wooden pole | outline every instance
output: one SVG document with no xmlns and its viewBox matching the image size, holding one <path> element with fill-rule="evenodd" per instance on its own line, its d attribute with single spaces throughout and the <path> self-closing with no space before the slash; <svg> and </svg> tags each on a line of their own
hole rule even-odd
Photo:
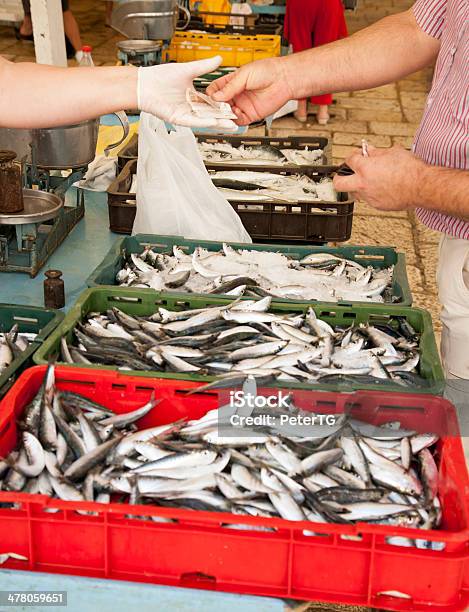
<svg viewBox="0 0 469 612">
<path fill-rule="evenodd" d="M 67 62 L 63 18 L 61 0 L 31 0 L 31 14 L 33 26 L 36 60 L 38 64 L 45 64 L 59 66 L 67 66 Z"/>
</svg>

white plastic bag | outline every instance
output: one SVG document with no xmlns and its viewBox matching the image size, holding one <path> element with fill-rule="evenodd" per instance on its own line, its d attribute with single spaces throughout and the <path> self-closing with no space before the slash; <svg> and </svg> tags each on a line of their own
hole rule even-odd
<svg viewBox="0 0 469 612">
<path fill-rule="evenodd" d="M 206 170 L 194 136 L 190 129 L 178 127 L 175 131 L 168 133 L 164 123 L 150 114 L 142 113 L 139 131 L 139 152 L 137 170 L 137 211 L 132 233 L 176 235 L 192 239 L 243 242 L 251 242 L 251 238 L 244 228 L 238 215 L 213 184 Z"/>
</svg>

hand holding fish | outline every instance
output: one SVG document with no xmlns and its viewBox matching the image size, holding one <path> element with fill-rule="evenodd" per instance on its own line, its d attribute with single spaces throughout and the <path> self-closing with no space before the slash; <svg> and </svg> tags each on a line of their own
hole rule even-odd
<svg viewBox="0 0 469 612">
<path fill-rule="evenodd" d="M 357 199 L 364 201 L 377 209 L 386 210 L 407 210 L 419 205 L 419 185 L 422 171 L 425 167 L 425 163 L 408 151 L 401 147 L 395 146 L 388 149 L 378 149 L 369 145 L 368 150 L 368 157 L 364 157 L 359 149 L 346 160 L 346 164 L 355 172 L 351 176 L 334 176 L 334 186 L 337 191 L 345 191 L 355 193 Z"/>
<path fill-rule="evenodd" d="M 234 131 L 236 126 L 231 119 L 235 118 L 228 106 L 215 102 L 203 104 L 198 103 L 197 96 L 192 82 L 195 78 L 213 71 L 219 66 L 223 59 L 219 56 L 203 60 L 177 64 L 173 63 L 155 66 L 138 68 L 138 109 L 153 114 L 163 120 L 175 125 L 202 128 L 216 128 L 226 131 Z M 206 106 L 205 112 L 200 112 L 202 106 Z M 224 105 L 229 112 L 227 114 Z"/>
<path fill-rule="evenodd" d="M 207 89 L 207 94 L 213 97 L 217 102 L 230 102 L 233 111 L 238 117 L 237 125 L 246 125 L 264 118 L 281 108 L 287 101 L 297 98 L 289 83 L 288 73 L 285 69 L 285 63 L 280 58 L 271 58 L 253 62 L 242 67 L 238 70 L 213 82 Z"/>
</svg>

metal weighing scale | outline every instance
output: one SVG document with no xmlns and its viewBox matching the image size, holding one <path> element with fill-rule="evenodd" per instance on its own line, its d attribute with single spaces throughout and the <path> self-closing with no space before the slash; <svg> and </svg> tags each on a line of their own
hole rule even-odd
<svg viewBox="0 0 469 612">
<path fill-rule="evenodd" d="M 99 119 L 92 119 L 73 125 L 36 129 L 0 129 L 0 149 L 15 151 L 19 160 L 23 163 L 23 185 L 27 191 L 27 210 L 18 214 L 0 215 L 0 272 L 25 272 L 34 278 L 50 256 L 65 239 L 77 223 L 83 218 L 85 211 L 85 201 L 84 190 L 77 188 L 74 202 L 70 194 L 65 205 L 65 194 L 72 185 L 83 178 L 95 156 L 99 129 Z M 108 146 L 105 153 L 120 145 L 129 134 L 129 124 L 124 112 L 115 113 L 123 126 L 123 134 L 120 140 Z"/>
<path fill-rule="evenodd" d="M 73 183 L 82 179 L 87 169 L 86 167 L 71 169 L 69 174 L 65 178 L 61 176 L 61 172 L 26 165 L 24 173 L 24 210 L 19 213 L 0 214 L 0 272 L 24 272 L 34 278 L 42 267 L 75 226 L 83 217 L 85 212 L 84 191 L 77 188 L 75 205 L 64 205 L 66 192 Z"/>
<path fill-rule="evenodd" d="M 132 65 L 140 67 L 152 66 L 161 64 L 164 45 L 162 41 L 140 40 L 125 40 L 117 43 L 118 51 L 118 59 L 125 65 Z"/>
<path fill-rule="evenodd" d="M 152 66 L 164 63 L 164 51 L 169 47 L 178 23 L 183 30 L 187 27 L 191 18 L 190 10 L 183 3 L 176 0 L 123 0 L 119 3 L 115 2 L 111 16 L 111 27 L 128 39 L 117 43 L 119 61 L 125 65 L 131 64 L 135 66 Z M 185 19 L 179 22 L 179 14 L 184 13 Z"/>
</svg>

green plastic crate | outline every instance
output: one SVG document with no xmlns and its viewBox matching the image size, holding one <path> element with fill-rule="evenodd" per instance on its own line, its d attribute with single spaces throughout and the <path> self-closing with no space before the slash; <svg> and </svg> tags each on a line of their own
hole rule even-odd
<svg viewBox="0 0 469 612">
<path fill-rule="evenodd" d="M 301 259 L 311 253 L 325 252 L 344 257 L 364 265 L 370 265 L 376 268 L 382 268 L 394 265 L 394 271 L 392 287 L 393 295 L 397 299 L 396 304 L 400 306 L 412 306 L 412 296 L 406 271 L 405 255 L 390 247 L 360 246 L 342 246 L 338 247 L 322 246 L 313 247 L 309 246 L 227 243 L 237 249 L 243 248 L 261 251 L 272 251 L 279 252 L 297 259 Z M 104 285 L 111 286 L 116 286 L 115 276 L 123 265 L 123 252 L 140 254 L 146 246 L 151 246 L 156 252 L 172 252 L 173 246 L 177 245 L 189 254 L 193 252 L 198 245 L 210 251 L 219 251 L 222 247 L 223 242 L 211 241 L 194 241 L 175 236 L 145 235 L 141 234 L 135 236 L 120 238 L 113 245 L 104 259 L 88 278 L 87 283 L 88 287 L 95 287 Z M 274 301 L 290 303 L 302 303 L 302 300 L 293 300 L 277 297 Z M 353 305 L 350 301 L 338 301 L 342 305 Z M 186 295 L 199 296 L 206 294 L 196 294 L 192 293 Z M 352 302 L 354 303 L 369 304 L 371 302 Z M 137 289 L 140 293 L 143 289 Z M 222 294 L 212 294 L 218 296 Z"/>
<path fill-rule="evenodd" d="M 64 320 L 34 355 L 35 364 L 46 364 L 50 357 L 56 357 L 60 352 L 60 338 L 65 335 L 71 341 L 73 328 L 90 312 L 104 312 L 113 307 L 117 307 L 126 313 L 136 316 L 148 316 L 156 312 L 158 306 L 162 306 L 170 310 L 181 310 L 191 308 L 200 308 L 229 303 L 233 300 L 216 297 L 196 297 L 174 293 L 159 293 L 148 291 L 138 293 L 132 289 L 104 287 L 86 290 L 79 298 Z M 420 374 L 430 383 L 423 391 L 420 387 L 416 392 L 441 393 L 444 374 L 441 366 L 429 313 L 421 309 L 405 307 L 362 306 L 358 305 L 352 307 L 317 303 L 311 306 L 318 316 L 332 325 L 341 324 L 347 326 L 353 323 L 385 323 L 392 317 L 397 315 L 405 317 L 409 322 L 421 335 L 420 348 L 421 353 Z M 306 384 L 282 382 L 277 385 L 272 382 L 272 386 L 335 391 L 348 391 L 360 389 L 377 390 L 375 389 L 403 391 L 403 386 L 391 383 L 370 384 L 348 383 L 323 383 L 312 386 Z M 208 376 L 146 371 L 123 371 L 124 374 L 208 382 L 216 378 L 212 376 Z M 272 303 L 271 312 L 286 313 L 298 313 L 305 312 L 311 307 L 310 303 L 292 304 Z M 114 366 L 93 366 L 81 366 L 82 367 L 116 370 Z"/>
<path fill-rule="evenodd" d="M 7 332 L 12 328 L 14 324 L 18 324 L 19 330 L 21 332 L 37 334 L 36 339 L 29 346 L 26 351 L 20 354 L 0 375 L 0 398 L 2 398 L 22 371 L 32 364 L 32 357 L 35 352 L 44 341 L 64 318 L 63 313 L 55 310 L 45 308 L 28 306 L 22 306 L 6 304 L 0 304 L 0 332 Z"/>
</svg>

